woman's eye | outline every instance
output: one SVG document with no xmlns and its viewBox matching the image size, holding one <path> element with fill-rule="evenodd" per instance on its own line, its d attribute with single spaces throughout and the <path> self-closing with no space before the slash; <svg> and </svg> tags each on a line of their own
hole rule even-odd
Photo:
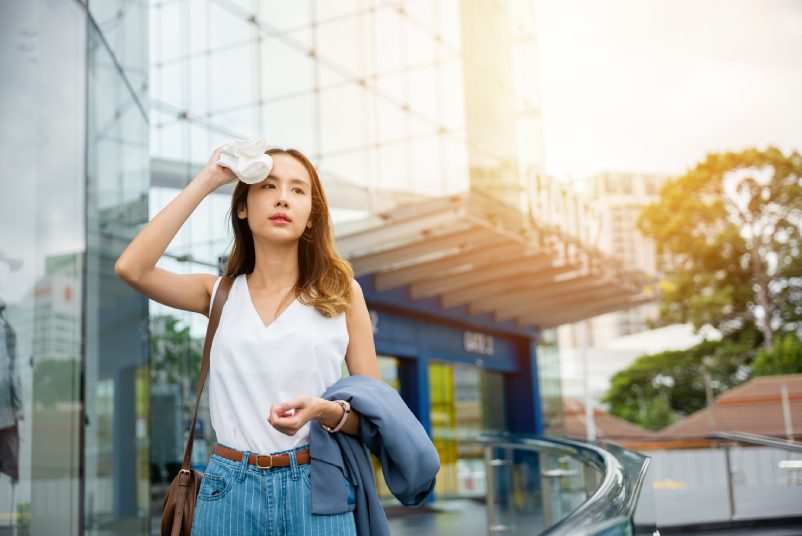
<svg viewBox="0 0 802 536">
<path fill-rule="evenodd" d="M 300 188 L 293 188 L 293 191 L 295 191 L 302 195 L 304 194 L 304 190 Z M 266 184 L 261 187 L 263 188 L 272 188 L 276 185 L 272 184 Z"/>
</svg>

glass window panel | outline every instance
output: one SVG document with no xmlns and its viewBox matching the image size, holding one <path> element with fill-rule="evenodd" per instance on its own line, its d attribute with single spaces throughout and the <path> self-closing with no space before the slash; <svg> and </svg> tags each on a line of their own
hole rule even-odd
<svg viewBox="0 0 802 536">
<path fill-rule="evenodd" d="M 436 10 L 437 1 L 425 0 L 407 0 L 404 4 L 404 8 L 410 17 L 414 18 L 417 23 L 422 25 L 429 30 L 433 30 L 435 26 L 433 17 Z"/>
<path fill-rule="evenodd" d="M 273 144 L 284 147 L 290 147 L 298 149 L 311 158 L 316 150 L 315 136 L 314 99 L 312 93 L 296 98 L 286 99 L 266 104 L 264 108 L 264 134 L 269 144 Z"/>
<path fill-rule="evenodd" d="M 409 190 L 409 179 L 408 166 L 409 162 L 406 144 L 398 143 L 380 146 L 378 151 L 379 157 L 379 173 L 376 187 L 382 189 Z"/>
<path fill-rule="evenodd" d="M 90 72 L 88 87 L 87 215 L 88 235 L 103 238 L 90 240 L 87 255 L 86 324 L 85 360 L 87 421 L 96 425 L 87 427 L 85 458 L 86 518 L 91 529 L 100 524 L 112 531 L 123 526 L 139 526 L 141 531 L 149 526 L 149 444 L 147 432 L 148 405 L 137 401 L 147 397 L 148 385 L 141 373 L 147 370 L 146 331 L 143 326 L 147 318 L 147 300 L 114 274 L 114 263 L 134 231 L 148 219 L 147 192 L 149 185 L 148 126 L 140 109 L 133 105 L 133 95 L 113 65 L 111 55 L 91 32 L 93 40 L 90 49 Z"/>
<path fill-rule="evenodd" d="M 84 6 L 76 2 L 17 1 L 3 2 L 3 15 L 0 19 L 0 60 L 11 75 L 3 78 L 0 111 L 5 127 L 0 132 L 0 159 L 4 164 L 4 180 L 0 182 L 0 390 L 4 395 L 0 405 L 0 428 L 4 429 L 3 441 L 19 446 L 15 455 L 5 457 L 0 482 L 4 529 L 10 534 L 50 534 L 77 533 L 81 456 L 76 438 L 80 436 L 80 380 L 83 297 L 82 273 L 86 231 L 84 223 L 87 23 Z"/>
<path fill-rule="evenodd" d="M 441 124 L 446 128 L 450 130 L 464 128 L 466 124 L 466 114 L 463 84 L 463 65 L 462 61 L 450 61 L 439 66 L 441 73 L 439 80 L 439 89 L 441 96 L 440 101 L 442 105 L 440 119 Z"/>
<path fill-rule="evenodd" d="M 147 187 L 148 165 L 147 125 L 139 108 L 134 104 L 133 97 L 116 71 L 96 68 L 94 80 L 96 86 L 104 89 L 93 94 L 92 103 L 93 120 L 92 129 L 93 151 L 105 156 L 96 160 L 91 171 L 98 177 L 107 177 L 108 181 L 101 181 L 96 185 L 97 207 L 102 210 L 121 211 L 133 210 L 137 201 L 141 199 L 143 189 Z"/>
<path fill-rule="evenodd" d="M 558 342 L 558 329 L 547 329 L 542 332 L 542 341 L 537 350 L 537 361 L 540 392 L 544 422 L 544 434 L 551 436 L 558 436 L 564 433 L 563 427 L 562 388 L 560 372 L 560 364 Z"/>
<path fill-rule="evenodd" d="M 215 51 L 209 57 L 209 68 L 213 77 L 210 96 L 212 107 L 221 106 L 227 107 L 253 103 L 257 100 L 253 94 L 253 85 L 252 78 L 255 74 L 251 69 L 253 60 L 251 44 Z"/>
<path fill-rule="evenodd" d="M 318 20 L 324 20 L 345 15 L 357 13 L 362 9 L 362 2 L 358 0 L 339 0 L 336 2 L 332 2 L 328 0 L 317 0 L 315 4 L 315 12 Z"/>
<path fill-rule="evenodd" d="M 402 62 L 402 51 L 401 46 L 402 42 L 400 18 L 394 10 L 384 9 L 377 9 L 373 14 L 372 44 L 375 57 L 374 64 L 375 73 L 392 73 L 401 71 L 404 66 Z"/>
<path fill-rule="evenodd" d="M 182 157 L 183 149 L 181 141 L 182 137 L 181 132 L 184 125 L 180 123 L 168 116 L 161 115 L 160 119 L 166 119 L 166 123 L 157 122 L 155 127 L 151 129 L 152 134 L 151 145 L 151 158 L 163 158 L 177 160 Z"/>
<path fill-rule="evenodd" d="M 151 73 L 151 98 L 168 104 L 174 107 L 179 107 L 185 104 L 183 97 L 183 89 L 186 83 L 183 78 L 182 73 L 183 66 L 177 62 L 171 62 L 155 66 Z"/>
<path fill-rule="evenodd" d="M 365 124 L 363 112 L 363 108 L 366 96 L 365 91 L 360 88 L 350 86 L 320 91 L 321 153 L 325 154 L 334 151 L 354 148 L 364 145 L 366 141 Z"/>
<path fill-rule="evenodd" d="M 437 137 L 430 137 L 426 138 L 416 138 L 410 144 L 412 158 L 410 162 L 410 184 L 415 191 L 430 195 L 440 195 L 443 189 L 443 181 L 441 165 L 441 152 Z"/>
<path fill-rule="evenodd" d="M 209 121 L 212 125 L 221 127 L 227 131 L 233 132 L 245 137 L 257 134 L 268 136 L 270 129 L 266 127 L 259 133 L 259 110 L 258 106 L 242 106 L 237 109 L 226 112 L 210 114 Z M 205 159 L 198 163 L 203 163 L 208 160 L 212 150 L 217 147 L 211 142 L 211 138 L 206 137 L 202 139 L 203 143 L 208 144 L 208 153 Z M 227 143 L 231 140 L 229 136 L 223 136 L 224 140 L 220 144 Z M 203 129 L 209 132 L 209 129 Z M 269 138 L 266 138 L 269 144 Z"/>
<path fill-rule="evenodd" d="M 172 60 L 182 56 L 186 51 L 181 51 L 181 34 L 177 31 L 181 26 L 181 21 L 185 13 L 182 8 L 183 2 L 159 2 L 153 8 L 153 27 L 151 31 L 151 48 L 150 53 L 154 63 Z"/>
<path fill-rule="evenodd" d="M 401 140 L 406 137 L 408 115 L 403 111 L 395 103 L 388 103 L 387 99 L 376 98 L 374 102 L 374 107 L 377 137 L 376 142 L 382 144 L 386 142 L 390 142 L 397 143 Z"/>
<path fill-rule="evenodd" d="M 324 89 L 331 89 L 342 86 L 354 84 L 356 83 L 353 77 L 341 69 L 338 64 L 326 60 L 316 62 L 315 67 L 318 79 L 318 85 Z"/>
<path fill-rule="evenodd" d="M 140 99 L 146 98 L 148 62 L 148 49 L 143 44 L 147 38 L 148 24 L 147 4 L 143 2 L 129 2 L 122 0 L 108 0 L 101 2 L 89 2 L 89 9 L 106 41 L 126 76 Z"/>
<path fill-rule="evenodd" d="M 409 67 L 422 64 L 432 63 L 435 59 L 435 43 L 433 35 L 407 19 L 403 19 L 404 23 L 404 34 L 405 46 L 406 66 Z"/>
<path fill-rule="evenodd" d="M 230 136 L 218 133 L 201 124 L 195 124 L 184 121 L 184 122 L 167 125 L 161 128 L 161 134 L 156 130 L 157 136 L 161 135 L 165 143 L 159 146 L 157 153 L 152 153 L 150 157 L 186 163 L 187 167 L 181 171 L 182 175 L 186 173 L 186 182 L 192 179 L 194 169 L 198 169 L 207 161 L 215 148 L 231 140 Z M 255 114 L 247 114 L 243 111 L 243 117 L 253 118 Z M 220 123 L 226 125 L 231 123 L 222 121 Z"/>
<path fill-rule="evenodd" d="M 378 91 L 379 95 L 374 96 L 376 99 L 386 102 L 392 102 L 400 104 L 405 103 L 407 96 L 407 89 L 405 77 L 405 72 L 399 72 L 394 74 L 386 74 L 377 76 L 373 81 L 373 85 Z"/>
<path fill-rule="evenodd" d="M 211 100 L 212 96 L 210 93 L 211 65 L 209 56 L 203 55 L 194 58 L 188 61 L 189 83 L 189 101 L 188 106 L 190 111 L 196 115 L 205 115 L 213 108 L 214 104 Z M 225 103 L 217 102 L 217 107 L 225 106 Z M 167 101 L 173 104 L 181 101 Z"/>
<path fill-rule="evenodd" d="M 413 96 L 410 103 L 411 107 L 416 113 L 424 116 L 433 123 L 438 124 L 442 123 L 440 118 L 441 110 L 438 100 L 437 78 L 438 74 L 434 66 L 407 71 L 408 83 L 413 92 Z"/>
<path fill-rule="evenodd" d="M 258 0 L 260 15 L 271 25 L 284 30 L 297 28 L 309 25 L 311 20 L 310 7 L 310 2 L 294 2 L 290 10 L 285 0 Z"/>
<path fill-rule="evenodd" d="M 261 77 L 261 85 L 262 95 L 265 100 L 269 101 L 277 97 L 281 97 L 312 91 L 314 84 L 314 61 L 307 56 L 305 50 L 291 46 L 281 39 L 268 37 L 263 40 L 261 46 L 261 56 L 262 66 L 258 73 Z M 251 69 L 250 64 L 243 69 Z"/>
<path fill-rule="evenodd" d="M 358 150 L 346 153 L 333 155 L 323 155 L 319 168 L 326 173 L 331 173 L 351 183 L 368 186 L 368 175 L 366 171 L 366 162 L 363 152 Z"/>
<path fill-rule="evenodd" d="M 488 396 L 500 396 L 501 375 L 486 372 L 472 366 L 434 362 L 429 364 L 432 438 L 440 456 L 441 466 L 435 489 L 439 498 L 484 496 L 484 461 L 481 445 L 473 439 L 483 431 L 496 428 L 498 424 L 499 410 L 492 402 L 487 400 Z M 485 415 L 489 408 L 491 415 Z M 488 418 L 491 426 L 487 425 Z"/>
<path fill-rule="evenodd" d="M 437 11 L 436 19 L 438 32 L 442 37 L 445 44 L 454 49 L 460 50 L 462 46 L 460 18 L 460 0 L 437 0 L 435 3 Z"/>
<path fill-rule="evenodd" d="M 190 21 L 189 30 L 193 37 L 193 51 L 205 52 L 207 50 L 215 51 L 235 45 L 239 48 L 245 45 L 244 41 L 252 39 L 256 36 L 257 31 L 255 26 L 246 20 L 251 10 L 242 10 L 234 8 L 228 8 L 228 4 L 212 2 L 194 3 L 189 1 L 189 4 L 203 9 L 194 9 Z M 196 13 L 206 11 L 206 17 L 198 17 Z"/>
<path fill-rule="evenodd" d="M 407 114 L 408 118 L 409 132 L 410 139 L 414 139 L 422 137 L 427 138 L 434 136 L 437 132 L 436 121 L 425 121 L 418 119 L 418 115 Z"/>
<path fill-rule="evenodd" d="M 360 18 L 352 17 L 346 17 L 333 20 L 329 22 L 322 22 L 318 25 L 317 48 L 321 56 L 333 62 L 351 76 L 358 77 L 364 76 L 366 68 L 366 53 L 364 45 L 363 31 Z"/>
<path fill-rule="evenodd" d="M 443 142 L 443 164 L 445 181 L 444 188 L 450 191 L 464 191 L 468 189 L 470 177 L 468 170 L 468 151 L 465 143 L 446 136 Z"/>
</svg>

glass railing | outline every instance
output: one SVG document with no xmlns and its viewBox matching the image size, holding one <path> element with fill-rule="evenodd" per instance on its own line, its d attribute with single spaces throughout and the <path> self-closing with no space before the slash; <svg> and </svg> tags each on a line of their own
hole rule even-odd
<svg viewBox="0 0 802 536">
<path fill-rule="evenodd" d="M 640 526 L 655 526 L 661 531 L 674 534 L 693 533 L 716 527 L 721 533 L 751 530 L 755 527 L 772 526 L 771 534 L 799 533 L 802 517 L 802 443 L 777 438 L 737 432 L 709 434 L 704 437 L 662 437 L 661 448 L 649 451 L 650 459 L 649 473 L 644 483 L 635 518 Z M 645 510 L 651 501 L 651 512 Z"/>
<path fill-rule="evenodd" d="M 484 434 L 478 439 L 484 445 L 487 485 L 487 533 L 509 535 L 525 534 L 614 536 L 634 534 L 633 516 L 649 461 L 647 457 L 612 444 L 600 446 L 570 440 L 505 434 Z"/>
<path fill-rule="evenodd" d="M 795 441 L 741 432 L 708 434 L 707 438 L 714 441 L 714 445 L 724 452 L 727 503 L 729 519 L 734 522 L 749 520 L 762 520 L 771 519 L 776 522 L 782 518 L 794 519 L 797 523 L 802 517 L 802 443 Z"/>
</svg>

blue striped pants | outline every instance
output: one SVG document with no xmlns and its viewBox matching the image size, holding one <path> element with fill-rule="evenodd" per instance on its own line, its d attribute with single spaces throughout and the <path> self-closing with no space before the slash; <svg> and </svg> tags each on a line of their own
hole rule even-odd
<svg viewBox="0 0 802 536">
<path fill-rule="evenodd" d="M 262 469 L 247 463 L 247 452 L 243 452 L 242 461 L 233 461 L 212 453 L 201 484 L 195 507 L 191 536 L 254 536 L 354 536 L 356 532 L 353 512 L 325 515 L 311 514 L 310 464 L 297 464 L 295 454 L 309 445 L 304 445 L 295 449 L 284 451 L 290 454 L 291 466 Z"/>
</svg>

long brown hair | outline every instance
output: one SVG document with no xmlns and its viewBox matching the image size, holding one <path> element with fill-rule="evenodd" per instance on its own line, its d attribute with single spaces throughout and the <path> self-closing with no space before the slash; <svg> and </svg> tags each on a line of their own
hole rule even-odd
<svg viewBox="0 0 802 536">
<path fill-rule="evenodd" d="M 271 155 L 285 153 L 297 159 L 307 170 L 311 179 L 312 208 L 310 216 L 311 228 L 306 228 L 299 241 L 298 251 L 299 277 L 294 293 L 300 302 L 316 307 L 321 313 L 330 318 L 344 311 L 349 311 L 352 290 L 351 283 L 354 276 L 353 268 L 348 261 L 339 256 L 334 246 L 335 241 L 333 227 L 330 220 L 327 200 L 314 165 L 306 156 L 296 149 L 270 148 L 265 153 Z M 254 240 L 247 219 L 239 219 L 236 212 L 245 205 L 250 185 L 237 180 L 231 200 L 230 215 L 234 238 L 233 249 L 227 261 L 224 273 L 231 278 L 253 272 L 255 265 Z"/>
</svg>

